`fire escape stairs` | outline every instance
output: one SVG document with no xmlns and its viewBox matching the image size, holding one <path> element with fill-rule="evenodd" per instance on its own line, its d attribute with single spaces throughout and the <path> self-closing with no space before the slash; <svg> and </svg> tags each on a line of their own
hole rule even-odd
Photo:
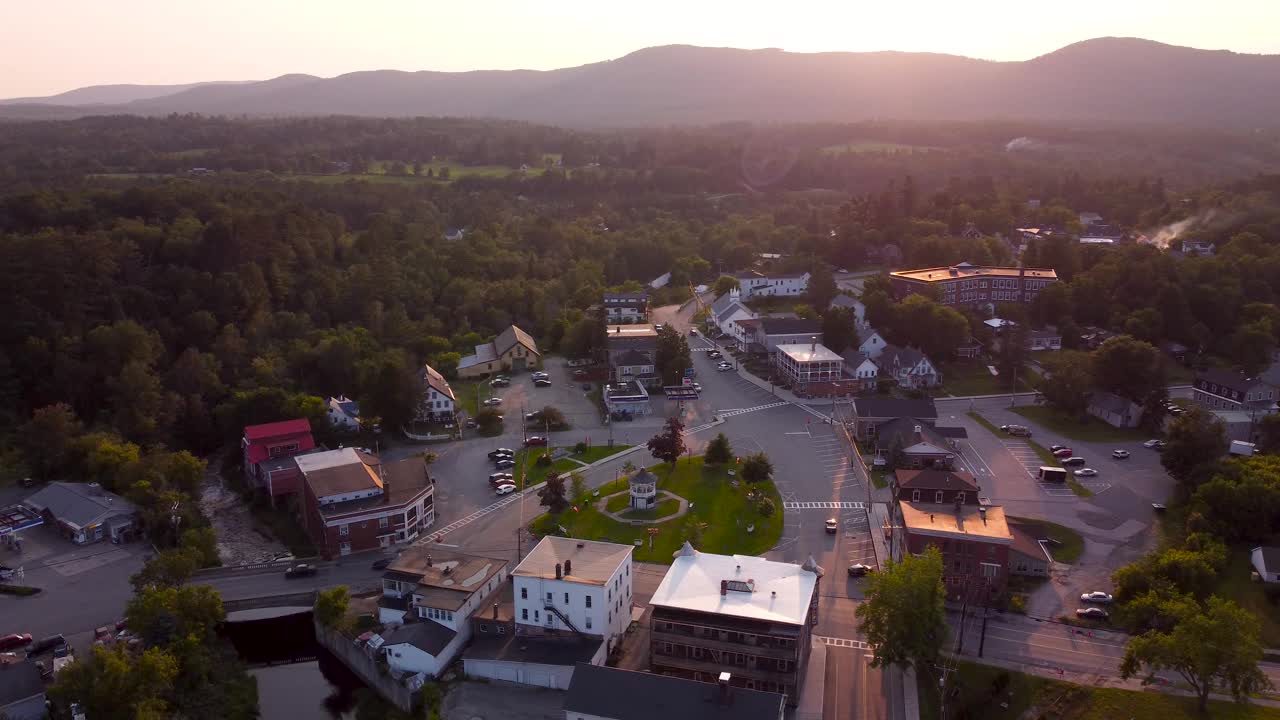
<svg viewBox="0 0 1280 720">
<path fill-rule="evenodd" d="M 579 638 L 586 639 L 586 635 L 575 626 L 566 614 L 561 611 L 552 603 L 546 603 L 544 607 L 546 611 L 552 613 L 559 618 L 562 623 L 576 634 Z"/>
</svg>

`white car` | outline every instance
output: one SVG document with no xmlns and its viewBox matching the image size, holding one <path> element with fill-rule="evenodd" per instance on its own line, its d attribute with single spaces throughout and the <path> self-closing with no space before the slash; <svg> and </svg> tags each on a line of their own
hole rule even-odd
<svg viewBox="0 0 1280 720">
<path fill-rule="evenodd" d="M 733 365 L 727 362 L 722 362 L 717 365 L 717 370 L 723 372 L 733 370 Z"/>
<path fill-rule="evenodd" d="M 1151 439 L 1143 443 L 1143 447 L 1148 448 L 1155 448 L 1160 445 L 1161 441 L 1157 439 Z"/>
<path fill-rule="evenodd" d="M 549 373 L 542 371 L 536 371 L 531 373 L 531 377 L 536 380 L 537 379 L 546 379 L 550 378 Z"/>
<path fill-rule="evenodd" d="M 1113 450 L 1112 457 L 1115 459 L 1128 459 L 1130 455 L 1129 451 L 1121 449 Z"/>
<path fill-rule="evenodd" d="M 1098 473 L 1095 469 L 1091 468 L 1083 468 L 1078 470 L 1074 471 L 1074 475 L 1078 477 L 1094 477 L 1098 475 Z"/>
<path fill-rule="evenodd" d="M 1101 591 L 1092 591 L 1094 592 L 1085 593 L 1080 596 L 1081 602 L 1091 603 L 1106 604 L 1111 603 L 1113 599 L 1111 595 Z"/>
<path fill-rule="evenodd" d="M 496 397 L 492 397 L 483 401 L 483 405 L 487 407 L 500 406 L 502 402 L 501 398 Z"/>
<path fill-rule="evenodd" d="M 504 484 L 498 485 L 495 489 L 495 495 L 505 495 L 514 492 L 518 488 L 513 484 Z"/>
</svg>

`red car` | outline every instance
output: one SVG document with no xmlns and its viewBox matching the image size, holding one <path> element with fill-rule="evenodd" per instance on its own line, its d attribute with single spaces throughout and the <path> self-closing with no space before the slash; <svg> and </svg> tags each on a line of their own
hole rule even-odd
<svg viewBox="0 0 1280 720">
<path fill-rule="evenodd" d="M 549 440 L 545 437 L 539 436 L 530 436 L 525 440 L 525 445 L 530 447 L 537 446 L 547 446 Z"/>
<path fill-rule="evenodd" d="M 1053 452 L 1054 457 L 1063 458 L 1069 457 L 1073 455 L 1073 450 L 1068 447 L 1064 447 L 1054 451 Z"/>
<path fill-rule="evenodd" d="M 24 647 L 28 645 L 32 642 L 32 636 L 29 634 L 23 634 L 16 633 L 0 636 L 0 651 L 8 651 Z"/>
</svg>

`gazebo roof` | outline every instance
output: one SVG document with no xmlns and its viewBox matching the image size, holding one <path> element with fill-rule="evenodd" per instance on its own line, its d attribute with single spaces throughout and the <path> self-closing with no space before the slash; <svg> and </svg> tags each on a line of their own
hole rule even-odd
<svg viewBox="0 0 1280 720">
<path fill-rule="evenodd" d="M 632 475 L 629 479 L 629 485 L 656 485 L 658 479 L 653 474 L 646 470 L 642 469 Z"/>
</svg>

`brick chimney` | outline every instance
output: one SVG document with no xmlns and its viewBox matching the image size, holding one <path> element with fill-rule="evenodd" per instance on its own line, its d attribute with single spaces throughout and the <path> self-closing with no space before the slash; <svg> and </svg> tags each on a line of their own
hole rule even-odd
<svg viewBox="0 0 1280 720">
<path fill-rule="evenodd" d="M 721 580 L 720 587 L 720 593 L 723 597 L 727 595 L 728 585 L 728 580 Z"/>
<path fill-rule="evenodd" d="M 560 563 L 555 563 L 555 575 L 557 580 L 562 579 L 563 575 L 562 571 L 562 567 Z"/>
<path fill-rule="evenodd" d="M 566 559 L 563 568 L 563 572 L 565 576 L 569 576 L 571 573 L 571 559 Z"/>
</svg>

